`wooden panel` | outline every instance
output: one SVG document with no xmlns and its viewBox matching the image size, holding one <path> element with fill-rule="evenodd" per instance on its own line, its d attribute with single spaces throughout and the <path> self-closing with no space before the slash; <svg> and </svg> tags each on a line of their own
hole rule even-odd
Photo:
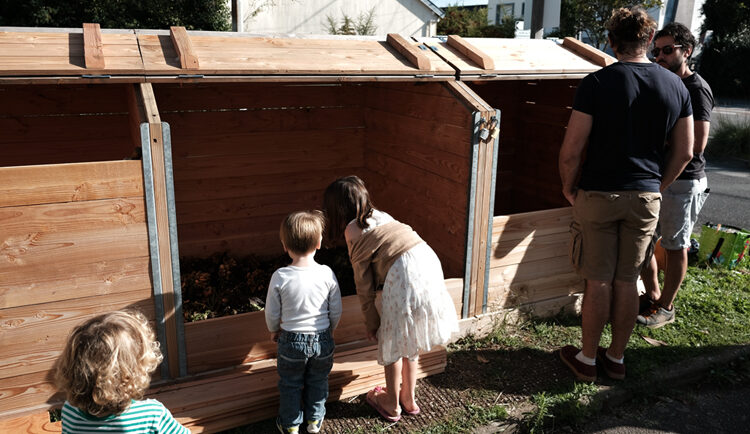
<svg viewBox="0 0 750 434">
<path fill-rule="evenodd" d="M 401 115 L 425 121 L 430 121 L 462 127 L 466 127 L 470 122 L 472 112 L 458 99 L 445 91 L 439 96 L 428 98 L 423 94 L 416 95 L 410 87 L 396 87 L 392 85 L 372 87 L 368 93 L 366 101 L 366 106 L 371 109 L 394 112 Z"/>
<path fill-rule="evenodd" d="M 88 69 L 104 69 L 105 65 L 104 52 L 103 54 L 101 29 L 98 23 L 83 23 L 84 55 L 85 67 Z"/>
<path fill-rule="evenodd" d="M 462 38 L 494 61 L 494 69 L 484 69 L 469 56 L 445 43 L 433 38 L 420 38 L 424 43 L 437 48 L 437 54 L 451 64 L 458 68 L 462 76 L 477 76 L 485 74 L 585 74 L 599 70 L 599 66 L 577 55 L 551 40 L 533 39 L 468 38 Z"/>
<path fill-rule="evenodd" d="M 0 32 L 0 75 L 5 76 L 30 75 L 78 75 L 87 73 L 84 50 L 84 32 L 69 33 L 63 29 L 58 32 Z M 135 35 L 133 32 L 117 34 L 105 33 L 101 34 L 101 52 L 106 62 L 102 70 L 96 64 L 96 72 L 103 74 L 143 74 L 143 65 Z"/>
<path fill-rule="evenodd" d="M 121 113 L 127 111 L 127 107 L 125 103 L 125 86 L 117 84 L 101 85 L 75 85 L 71 84 L 66 86 L 52 85 L 44 85 L 24 86 L 12 85 L 0 86 L 0 101 L 13 103 L 0 104 L 0 113 L 4 116 L 46 115 L 52 114 L 111 113 Z"/>
<path fill-rule="evenodd" d="M 397 139 L 404 145 L 423 147 L 429 147 L 439 151 L 454 154 L 465 159 L 471 158 L 471 147 L 468 143 L 466 125 L 459 126 L 447 124 L 428 119 L 418 119 L 389 111 L 366 108 L 365 113 L 365 120 L 368 130 L 368 134 L 386 135 L 393 140 Z"/>
<path fill-rule="evenodd" d="M 186 347 L 188 356 L 188 370 L 191 374 L 235 366 L 253 361 L 271 358 L 276 356 L 276 345 L 271 339 L 266 326 L 264 312 L 254 312 L 188 323 L 185 324 Z M 338 346 L 351 342 L 365 340 L 365 331 L 358 299 L 356 296 L 342 297 L 343 315 L 334 336 Z"/>
<path fill-rule="evenodd" d="M 50 422 L 49 415 L 45 412 L 24 416 L 17 418 L 5 420 L 0 420 L 0 432 L 15 433 L 39 434 L 46 433 L 57 433 L 61 432 L 62 428 L 61 422 Z"/>
<path fill-rule="evenodd" d="M 2 331 L 0 338 L 0 345 L 3 349 L 3 356 L 0 360 L 0 378 L 6 379 L 11 377 L 50 370 L 63 347 L 68 334 L 75 326 L 83 321 L 99 314 L 129 307 L 139 309 L 150 319 L 154 318 L 150 287 L 141 287 L 133 291 L 113 292 L 100 296 L 73 299 L 51 302 L 40 305 L 30 305 L 0 310 L 0 327 Z"/>
<path fill-rule="evenodd" d="M 105 296 L 112 293 L 151 288 L 149 256 L 110 259 L 98 257 L 88 258 L 91 262 L 82 262 L 77 258 L 71 261 L 62 259 L 55 261 L 9 267 L 3 265 L 0 275 L 3 286 L 0 290 L 0 307 L 5 308 L 26 305 L 30 303 L 43 303 L 99 295 Z"/>
<path fill-rule="evenodd" d="M 300 83 L 285 84 L 271 83 L 212 83 L 187 86 L 183 84 L 162 84 L 154 85 L 154 91 L 162 113 L 185 110 L 251 109 L 276 108 L 330 107 L 359 106 L 363 97 L 365 87 L 360 84 L 338 83 L 326 84 L 314 83 L 310 84 Z"/>
<path fill-rule="evenodd" d="M 172 26 L 170 29 L 170 37 L 179 60 L 181 69 L 199 69 L 199 60 L 195 52 L 191 41 L 184 26 Z"/>
<path fill-rule="evenodd" d="M 539 303 L 543 301 L 569 295 L 583 291 L 584 281 L 578 274 L 572 272 L 518 282 L 503 282 L 503 284 L 490 286 L 488 296 L 488 311 L 494 311 L 501 309 L 518 308 Z"/>
<path fill-rule="evenodd" d="M 384 41 L 363 40 L 355 41 L 338 38 L 318 39 L 298 38 L 294 39 L 245 37 L 229 37 L 221 35 L 199 35 L 188 32 L 195 54 L 200 60 L 200 67 L 194 71 L 204 74 L 282 74 L 369 75 L 401 75 L 412 76 L 420 71 L 402 55 Z M 138 34 L 146 70 L 153 74 L 173 74 L 180 71 L 179 59 L 168 34 Z"/>
<path fill-rule="evenodd" d="M 69 163 L 89 161 L 121 160 L 130 156 L 133 151 L 133 147 L 128 126 L 127 114 L 117 114 L 107 115 L 91 114 L 87 115 L 53 116 L 35 116 L 6 118 L 0 117 L 0 131 L 4 131 L 0 138 L 0 158 L 5 166 Z"/>
<path fill-rule="evenodd" d="M 97 200 L 115 197 L 130 198 L 143 196 L 143 185 L 140 161 L 113 161 L 109 162 L 72 164 L 48 166 L 6 167 L 0 168 L 0 207 L 75 201 Z"/>
</svg>

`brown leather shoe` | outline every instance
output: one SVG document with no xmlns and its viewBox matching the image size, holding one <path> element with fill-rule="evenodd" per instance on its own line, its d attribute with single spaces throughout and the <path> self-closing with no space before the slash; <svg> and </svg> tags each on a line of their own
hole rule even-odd
<svg viewBox="0 0 750 434">
<path fill-rule="evenodd" d="M 614 362 L 607 357 L 606 354 L 607 349 L 602 347 L 598 347 L 597 354 L 597 360 L 600 366 L 602 366 L 605 372 L 611 379 L 618 380 L 623 380 L 625 377 L 625 372 L 626 372 L 624 363 L 620 363 Z"/>
<path fill-rule="evenodd" d="M 578 379 L 584 381 L 592 382 L 596 380 L 596 365 L 588 365 L 579 361 L 576 356 L 580 350 L 572 345 L 568 345 L 559 350 L 559 354 L 560 358 L 566 366 L 568 366 Z"/>
</svg>

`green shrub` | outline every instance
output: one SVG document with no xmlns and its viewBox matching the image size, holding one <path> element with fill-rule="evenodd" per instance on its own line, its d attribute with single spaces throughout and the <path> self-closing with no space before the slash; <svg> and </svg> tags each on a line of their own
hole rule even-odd
<svg viewBox="0 0 750 434">
<path fill-rule="evenodd" d="M 706 155 L 713 157 L 730 157 L 750 160 L 750 120 L 735 122 L 722 118 L 721 117 L 716 128 L 712 130 L 710 139 L 706 148 Z"/>
</svg>

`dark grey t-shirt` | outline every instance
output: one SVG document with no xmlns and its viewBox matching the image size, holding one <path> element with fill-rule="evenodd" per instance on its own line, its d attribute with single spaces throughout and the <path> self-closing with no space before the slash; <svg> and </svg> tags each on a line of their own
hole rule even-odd
<svg viewBox="0 0 750 434">
<path fill-rule="evenodd" d="M 696 121 L 710 121 L 712 110 L 715 104 L 714 98 L 710 87 L 706 81 L 695 72 L 682 80 L 690 94 L 694 119 Z M 684 170 L 677 179 L 694 180 L 700 179 L 705 177 L 705 159 L 703 153 L 694 153 L 693 157 Z"/>
<path fill-rule="evenodd" d="M 666 140 L 678 119 L 692 115 L 689 94 L 685 86 L 677 75 L 654 63 L 617 62 L 585 77 L 578 87 L 573 108 L 594 118 L 578 187 L 585 190 L 614 191 L 622 190 L 655 192 L 659 191 L 666 152 Z"/>
</svg>

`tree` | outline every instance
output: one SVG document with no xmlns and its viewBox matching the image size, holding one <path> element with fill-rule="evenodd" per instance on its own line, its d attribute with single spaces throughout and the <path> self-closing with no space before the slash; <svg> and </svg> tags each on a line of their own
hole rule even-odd
<svg viewBox="0 0 750 434">
<path fill-rule="evenodd" d="M 602 50 L 606 50 L 608 43 L 606 27 L 607 22 L 611 16 L 613 10 L 623 7 L 631 7 L 638 4 L 646 9 L 662 6 L 662 0 L 645 0 L 635 3 L 628 0 L 562 0 L 561 7 L 561 23 L 557 33 L 561 36 L 571 36 L 576 37 L 581 33 L 585 33 L 589 38 L 592 45 Z"/>
<path fill-rule="evenodd" d="M 329 34 L 338 35 L 374 35 L 378 27 L 374 23 L 375 6 L 368 11 L 369 12 L 362 13 L 355 19 L 345 14 L 344 15 L 341 21 L 341 26 L 338 26 L 335 18 L 329 15 L 326 18 L 327 24 L 326 28 Z"/>
<path fill-rule="evenodd" d="M 727 0 L 706 0 L 702 8 L 705 19 L 702 28 L 702 35 L 710 29 L 713 33 L 711 38 L 703 47 L 698 64 L 698 70 L 717 95 L 749 98 L 750 94 L 750 3 L 745 1 Z"/>
<path fill-rule="evenodd" d="M 226 0 L 38 0 L 26 0 L 22 2 L 11 0 L 0 0 L 0 25 L 7 26 L 51 27 L 80 27 L 85 22 L 99 23 L 103 28 L 138 28 L 165 29 L 171 26 L 183 26 L 189 29 L 226 31 L 231 30 L 230 11 Z"/>
<path fill-rule="evenodd" d="M 437 34 L 448 35 L 456 35 L 464 37 L 484 37 L 513 38 L 515 35 L 515 29 L 516 19 L 512 17 L 504 17 L 502 21 L 499 25 L 489 25 L 487 8 L 485 7 L 471 9 L 454 6 L 444 7 L 445 15 L 438 23 L 437 28 Z"/>
</svg>

